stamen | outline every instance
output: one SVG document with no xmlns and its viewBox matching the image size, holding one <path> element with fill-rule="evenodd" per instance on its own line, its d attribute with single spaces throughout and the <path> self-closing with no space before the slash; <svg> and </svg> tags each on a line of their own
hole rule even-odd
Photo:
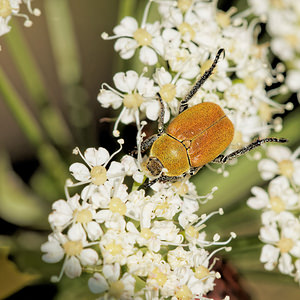
<svg viewBox="0 0 300 300">
<path fill-rule="evenodd" d="M 222 215 L 224 214 L 224 212 L 222 208 L 218 208 L 220 209 L 217 211 L 212 212 L 208 215 L 204 214 L 201 216 L 200 215 L 200 219 L 203 219 L 200 222 L 193 226 L 197 227 L 204 223 L 213 216 L 217 214 Z"/>
<path fill-rule="evenodd" d="M 120 131 L 117 129 L 123 115 L 127 109 L 125 106 L 124 106 L 117 119 L 114 125 L 113 132 L 113 134 L 115 137 L 119 137 L 120 135 Z"/>
<path fill-rule="evenodd" d="M 122 146 L 124 143 L 124 139 L 118 139 L 117 142 L 118 142 L 120 146 L 118 150 L 117 150 L 111 155 L 109 159 L 104 165 L 105 168 L 109 162 L 110 161 L 111 161 L 114 156 L 122 150 Z"/>
<path fill-rule="evenodd" d="M 125 96 L 117 90 L 111 87 L 111 86 L 106 83 L 102 83 L 100 91 L 100 94 L 103 90 L 107 90 L 104 88 L 106 88 L 119 96 L 123 98 Z"/>
<path fill-rule="evenodd" d="M 146 22 L 149 12 L 150 7 L 153 1 L 154 0 L 149 0 L 145 8 L 141 24 L 141 28 L 144 28 L 146 24 Z"/>
<path fill-rule="evenodd" d="M 84 155 L 83 155 L 78 147 L 77 147 L 73 149 L 73 154 L 77 155 L 79 154 L 82 159 L 90 168 L 91 170 L 92 168 L 92 167 L 85 158 Z"/>
</svg>

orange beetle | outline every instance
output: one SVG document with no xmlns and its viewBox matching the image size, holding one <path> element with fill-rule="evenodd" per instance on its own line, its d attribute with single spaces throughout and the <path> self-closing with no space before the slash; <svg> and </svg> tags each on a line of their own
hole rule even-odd
<svg viewBox="0 0 300 300">
<path fill-rule="evenodd" d="M 233 138 L 234 132 L 234 127 L 232 123 L 219 105 L 209 102 L 204 102 L 189 108 L 188 107 L 188 102 L 194 95 L 212 73 L 224 49 L 220 49 L 217 54 L 215 59 L 211 66 L 196 83 L 187 95 L 181 102 L 178 116 L 172 120 L 165 132 L 163 126 L 164 107 L 160 93 L 156 94 L 161 105 L 161 111 L 159 120 L 158 133 L 143 141 L 141 147 L 141 151 L 144 152 L 151 147 L 150 154 L 147 163 L 147 168 L 153 176 L 158 177 L 145 185 L 148 186 L 158 181 L 163 182 L 174 182 L 183 177 L 197 173 L 199 169 L 209 162 L 218 163 L 225 163 L 267 142 L 285 143 L 287 140 L 283 138 L 267 138 L 260 140 L 259 139 L 252 143 L 225 156 L 220 154 L 230 145 Z"/>
</svg>

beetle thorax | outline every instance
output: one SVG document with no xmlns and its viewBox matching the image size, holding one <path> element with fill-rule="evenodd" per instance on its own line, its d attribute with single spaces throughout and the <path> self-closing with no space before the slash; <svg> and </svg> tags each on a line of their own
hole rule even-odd
<svg viewBox="0 0 300 300">
<path fill-rule="evenodd" d="M 159 159 L 155 157 L 152 157 L 150 156 L 147 162 L 147 168 L 153 176 L 157 176 L 161 174 L 163 167 L 163 166 Z"/>
</svg>

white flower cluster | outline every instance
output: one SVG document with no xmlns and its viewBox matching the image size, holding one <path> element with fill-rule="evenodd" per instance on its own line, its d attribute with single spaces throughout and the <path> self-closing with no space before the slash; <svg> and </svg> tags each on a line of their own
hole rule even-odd
<svg viewBox="0 0 300 300">
<path fill-rule="evenodd" d="M 270 146 L 266 149 L 268 158 L 260 160 L 258 167 L 264 180 L 271 180 L 267 191 L 259 187 L 253 187 L 252 190 L 254 197 L 249 198 L 247 204 L 252 208 L 257 210 L 262 209 L 263 211 L 261 218 L 263 225 L 260 230 L 260 238 L 265 244 L 262 249 L 260 260 L 264 265 L 266 270 L 273 270 L 277 265 L 280 272 L 294 277 L 296 282 L 300 283 L 300 217 L 299 213 L 300 205 L 300 160 L 298 157 L 300 153 L 300 147 L 293 154 L 288 147 L 280 146 Z"/>
<path fill-rule="evenodd" d="M 146 117 L 151 120 L 155 120 L 159 117 L 160 106 L 155 96 L 158 91 L 165 103 L 165 112 L 164 121 L 168 122 L 170 115 L 177 116 L 180 102 L 195 82 L 210 66 L 219 48 L 225 48 L 225 57 L 220 59 L 214 73 L 205 83 L 195 96 L 189 102 L 189 107 L 208 100 L 221 106 L 235 126 L 235 136 L 231 146 L 238 148 L 247 144 L 256 136 L 264 137 L 269 134 L 271 129 L 281 130 L 281 118 L 272 119 L 274 113 L 282 112 L 285 108 L 291 109 L 291 103 L 283 107 L 270 98 L 282 92 L 282 88 L 270 89 L 267 93 L 264 87 L 283 81 L 282 65 L 273 70 L 268 63 L 268 48 L 266 44 L 261 45 L 257 44 L 256 36 L 259 20 L 255 19 L 249 23 L 243 16 L 243 12 L 237 13 L 234 7 L 225 12 L 217 9 L 217 1 L 197 0 L 187 0 L 169 1 L 149 0 L 145 10 L 143 19 L 140 24 L 132 17 L 125 17 L 113 30 L 115 35 L 111 36 L 104 32 L 103 39 L 115 39 L 115 49 L 123 59 L 129 59 L 138 51 L 140 61 L 145 67 L 141 75 L 132 70 L 125 72 L 116 73 L 113 79 L 115 88 L 104 83 L 97 98 L 103 107 L 123 108 L 115 125 L 114 135 L 120 135 L 117 129 L 119 121 L 125 124 L 136 121 L 138 127 L 140 118 Z M 157 19 L 152 23 L 147 22 L 149 9 L 158 9 Z M 155 65 L 154 73 L 148 75 L 147 65 Z"/>
<path fill-rule="evenodd" d="M 42 245 L 43 260 L 51 264 L 64 260 L 60 275 L 51 279 L 58 282 L 64 273 L 71 278 L 79 277 L 83 271 L 93 274 L 88 281 L 88 286 L 92 292 L 99 295 L 101 299 L 195 299 L 199 299 L 214 288 L 214 280 L 221 275 L 212 270 L 215 261 L 212 257 L 220 250 L 230 251 L 230 247 L 225 247 L 235 235 L 233 232 L 227 241 L 221 242 L 218 234 L 214 235 L 211 242 L 207 238 L 204 230 L 206 221 L 215 214 L 223 214 L 222 209 L 207 215 L 198 215 L 199 203 L 195 198 L 195 186 L 187 181 L 162 187 L 151 196 L 145 194 L 145 189 L 138 190 L 134 188 L 128 193 L 128 186 L 124 184 L 125 177 L 132 177 L 141 182 L 143 177 L 136 167 L 137 159 L 124 155 L 120 162 L 112 161 L 112 158 L 119 150 L 110 156 L 107 150 L 101 147 L 98 149 L 88 148 L 83 155 L 77 148 L 73 152 L 80 155 L 85 163 L 74 162 L 70 167 L 70 172 L 78 182 L 67 181 L 65 189 L 66 200 L 61 199 L 53 203 L 53 211 L 49 216 L 49 222 L 53 231 L 49 236 L 48 241 Z M 71 196 L 69 190 L 83 185 L 82 191 Z M 215 249 L 211 254 L 204 248 L 214 245 Z M 211 194 L 201 198 L 211 198 Z"/>
<path fill-rule="evenodd" d="M 16 16 L 25 18 L 24 26 L 29 28 L 32 24 L 32 22 L 26 14 L 20 13 L 20 6 L 23 2 L 27 7 L 28 12 L 33 15 L 38 16 L 41 14 L 40 10 L 36 8 L 32 9 L 31 6 L 31 1 L 33 0 L 0 0 L 0 36 L 1 36 L 9 32 L 11 28 L 8 24 L 12 16 Z"/>
<path fill-rule="evenodd" d="M 274 54 L 278 56 L 285 64 L 287 68 L 287 74 L 286 83 L 291 92 L 300 92 L 300 25 L 299 21 L 300 9 L 300 1 L 296 0 L 292 1 L 288 0 L 273 1 L 269 0 L 248 0 L 252 12 L 257 15 L 260 16 L 262 21 L 266 22 L 268 32 L 271 37 L 271 48 Z"/>
</svg>

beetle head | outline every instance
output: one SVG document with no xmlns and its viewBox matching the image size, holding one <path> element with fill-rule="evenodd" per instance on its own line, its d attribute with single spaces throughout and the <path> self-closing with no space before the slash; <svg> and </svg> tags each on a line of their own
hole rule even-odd
<svg viewBox="0 0 300 300">
<path fill-rule="evenodd" d="M 147 164 L 147 168 L 153 176 L 158 176 L 162 172 L 163 166 L 159 159 L 155 157 L 151 156 L 148 159 Z"/>
</svg>

